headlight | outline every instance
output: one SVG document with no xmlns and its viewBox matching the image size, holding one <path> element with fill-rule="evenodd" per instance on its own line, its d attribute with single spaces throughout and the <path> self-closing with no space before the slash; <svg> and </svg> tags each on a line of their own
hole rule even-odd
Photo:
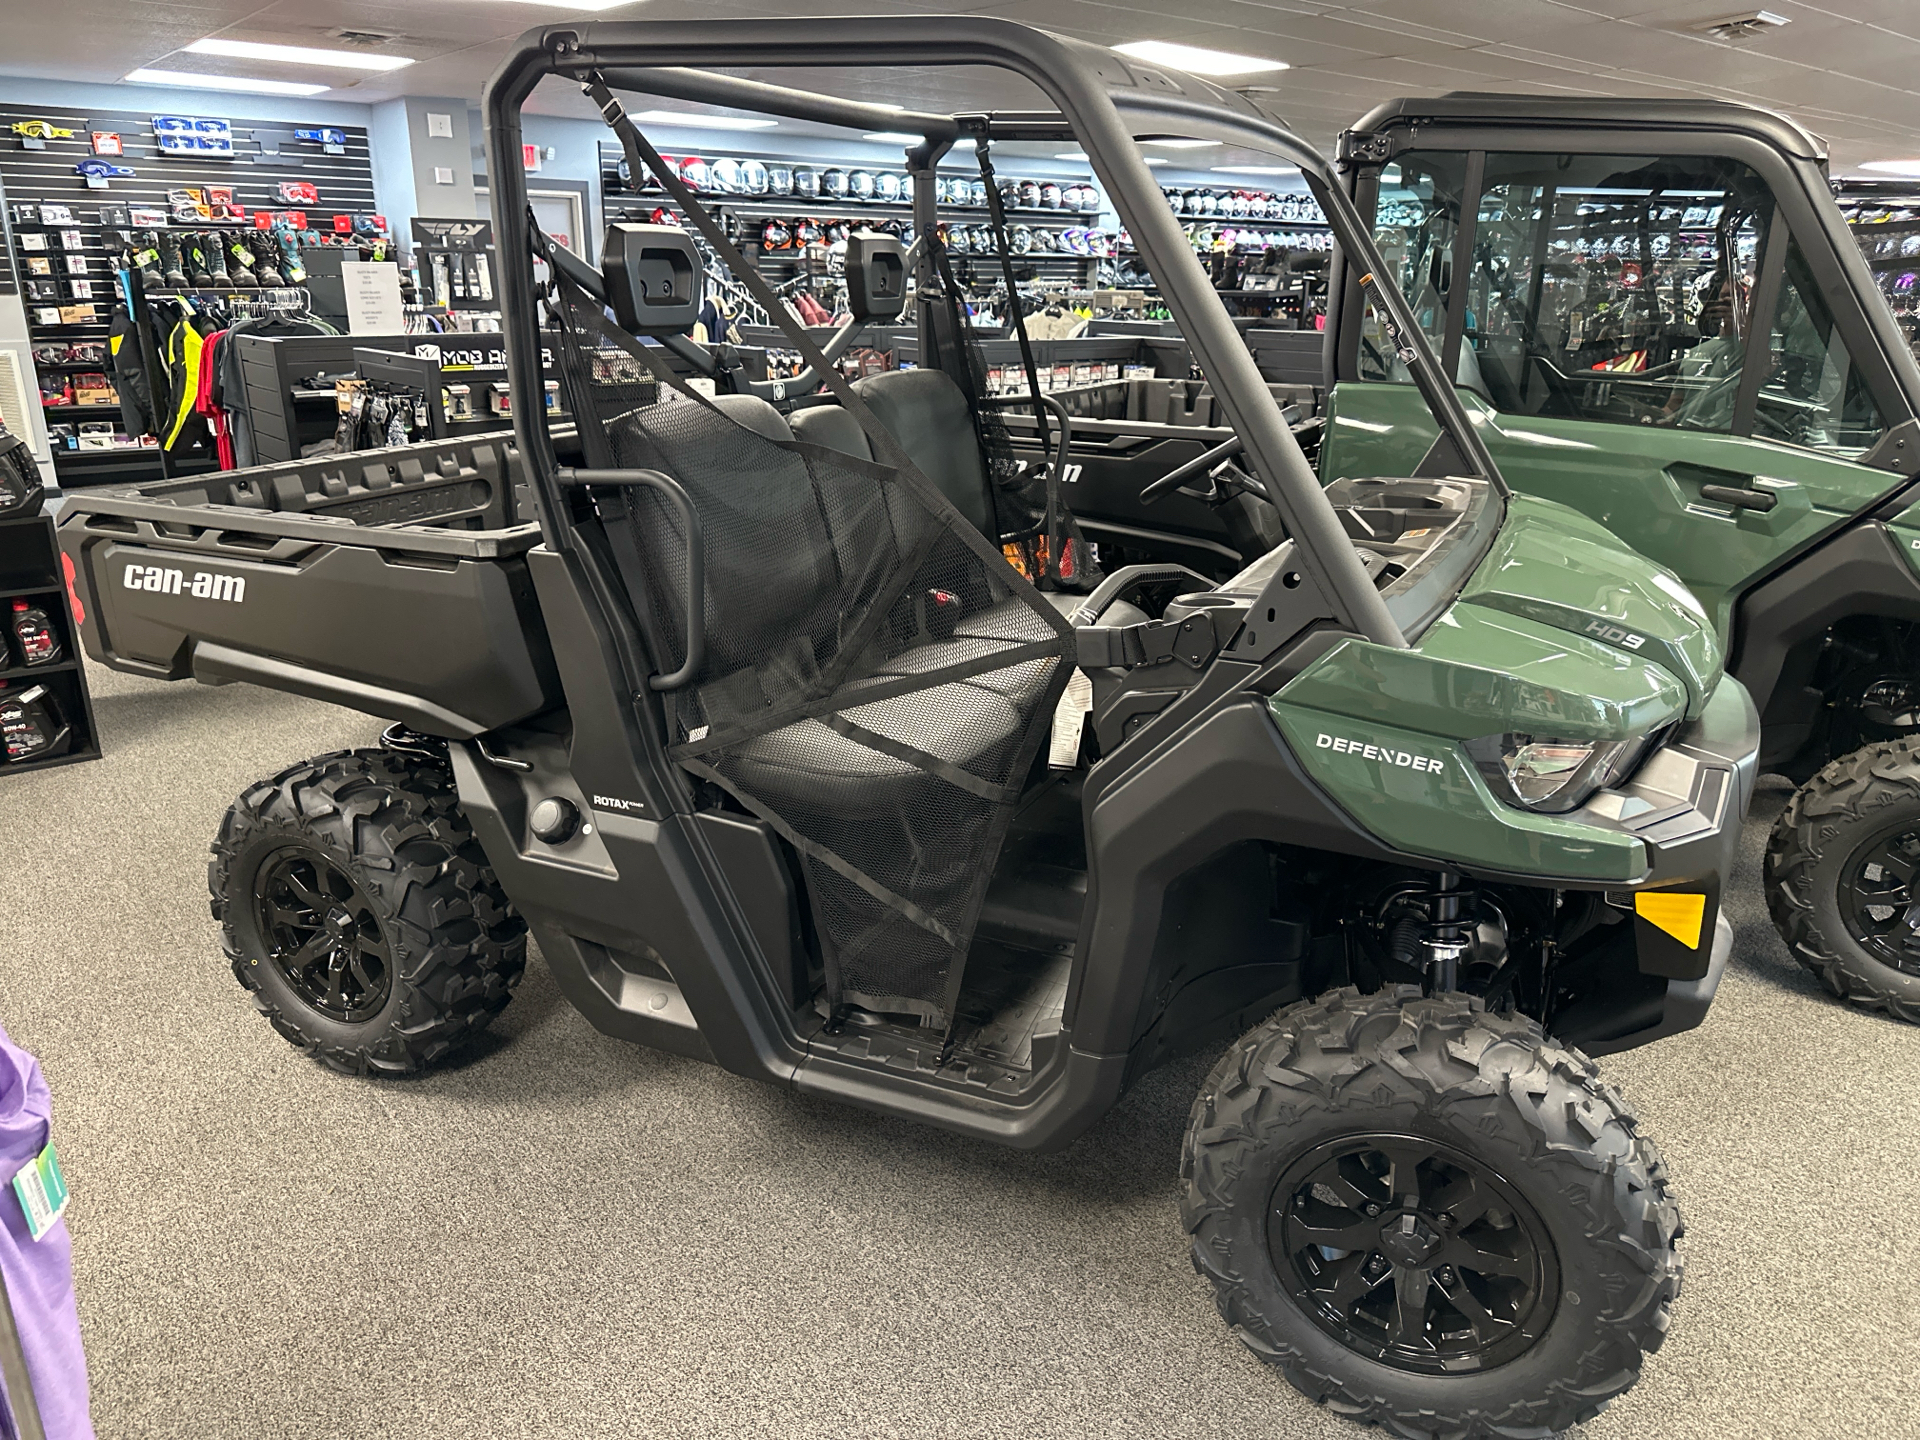
<svg viewBox="0 0 1920 1440">
<path fill-rule="evenodd" d="M 1629 774 L 1652 743 L 1652 735 L 1616 742 L 1568 741 L 1507 732 L 1466 742 L 1464 747 L 1494 792 L 1509 804 L 1543 813 L 1564 813 L 1580 807 L 1596 790 L 1609 786 Z"/>
</svg>

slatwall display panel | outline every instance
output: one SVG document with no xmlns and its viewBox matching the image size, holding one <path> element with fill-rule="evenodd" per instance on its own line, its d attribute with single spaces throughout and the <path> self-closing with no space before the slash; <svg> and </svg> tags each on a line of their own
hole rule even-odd
<svg viewBox="0 0 1920 1440">
<path fill-rule="evenodd" d="M 823 225 L 836 219 L 854 225 L 912 221 L 912 201 L 861 200 L 853 197 L 748 195 L 707 190 L 699 199 L 720 218 L 732 239 L 772 283 L 791 279 L 803 255 L 799 249 L 766 249 L 761 245 L 763 230 L 769 219 L 790 222 L 803 216 Z M 658 189 L 636 193 L 619 171 L 627 161 L 618 141 L 598 141 L 606 220 L 645 220 L 655 208 L 679 209 Z M 1020 277 L 1081 281 L 1089 275 L 1093 257 L 1056 249 L 1034 250 L 1014 255 Z M 1047 207 L 1011 206 L 1007 210 L 1008 224 L 1058 235 L 1071 228 L 1098 224 L 1099 212 Z M 998 285 L 1001 279 L 997 256 L 950 251 L 959 281 Z M 783 155 L 779 164 L 829 170 L 905 173 L 904 164 L 864 166 L 850 162 L 812 161 Z M 984 227 L 990 215 L 986 206 L 940 205 L 942 220 Z M 699 153 L 710 162 L 723 157 L 743 160 L 756 158 L 753 151 L 707 148 Z M 1054 177 L 1062 185 L 1092 183 L 1069 174 Z M 1022 173 L 1017 179 L 1039 178 Z"/>
<path fill-rule="evenodd" d="M 248 212 L 304 210 L 311 229 L 331 234 L 333 216 L 377 212 L 366 129 L 314 121 L 345 133 L 344 154 L 327 155 L 320 144 L 292 139 L 299 122 L 248 120 L 230 112 L 182 107 L 174 111 L 94 111 L 55 107 L 26 107 L 0 102 L 0 183 L 4 184 L 14 273 L 20 281 L 51 278 L 66 286 L 68 253 L 83 255 L 94 290 L 92 323 L 45 326 L 34 323 L 34 311 L 47 303 L 23 297 L 31 341 L 35 346 L 105 341 L 117 296 L 115 270 L 118 255 L 102 246 L 102 205 L 169 209 L 169 189 L 231 187 L 234 201 Z M 151 122 L 158 112 L 224 119 L 231 125 L 233 156 L 162 157 Z M 144 454 L 135 449 L 74 450 L 55 445 L 53 457 L 63 485 L 105 478 L 124 484 L 129 461 Z M 118 407 L 47 407 L 48 424 L 118 423 Z M 47 138 L 44 149 L 26 149 L 12 125 L 38 119 L 75 132 L 72 138 Z M 90 189 L 75 165 L 91 158 L 134 170 L 133 176 L 109 178 L 106 190 Z M 293 204 L 278 198 L 279 183 L 302 180 L 317 187 L 319 204 Z M 72 224 L 45 224 L 19 208 L 66 204 L 73 216 Z M 122 155 L 94 156 L 92 131 L 111 131 L 121 136 Z M 227 230 L 252 228 L 250 220 L 175 222 L 171 229 Z M 53 276 L 29 275 L 28 255 L 51 259 Z M 80 230 L 84 246 L 75 253 L 60 247 L 62 230 Z M 20 237 L 34 233 L 46 234 L 46 250 L 26 251 Z M 93 363 L 57 367 L 76 372 L 110 369 Z M 155 477 L 159 472 L 157 452 L 147 451 Z"/>
</svg>

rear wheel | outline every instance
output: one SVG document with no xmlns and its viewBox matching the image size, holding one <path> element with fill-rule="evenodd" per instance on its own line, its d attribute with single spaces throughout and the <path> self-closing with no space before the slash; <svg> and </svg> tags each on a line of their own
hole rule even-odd
<svg viewBox="0 0 1920 1440">
<path fill-rule="evenodd" d="M 1898 1018 L 1920 1024 L 1920 738 L 1870 744 L 1829 764 L 1796 792 L 1772 829 L 1765 861 L 1766 890 L 1771 918 L 1791 952 L 1832 994 L 1867 1009 L 1883 1009 Z"/>
<path fill-rule="evenodd" d="M 1426 999 L 1405 985 L 1364 996 L 1350 989 L 1287 1009 L 1228 1050 L 1196 1102 L 1183 1153 L 1183 1216 L 1193 1236 L 1193 1258 L 1235 1335 L 1313 1400 L 1406 1437 L 1539 1437 L 1586 1421 L 1637 1380 L 1643 1354 L 1661 1346 L 1683 1270 L 1675 1245 L 1682 1229 L 1661 1158 L 1622 1099 L 1584 1056 L 1554 1044 L 1526 1017 L 1491 1015 L 1463 996 Z"/>
<path fill-rule="evenodd" d="M 208 876 L 213 908 L 234 973 L 274 1028 L 290 1042 L 346 1073 L 409 1074 L 435 1062 L 489 1022 L 508 1002 L 525 966 L 526 926 L 509 905 L 461 812 L 451 778 L 436 758 L 378 750 L 325 755 L 251 787 L 231 807 L 215 840 Z"/>
</svg>

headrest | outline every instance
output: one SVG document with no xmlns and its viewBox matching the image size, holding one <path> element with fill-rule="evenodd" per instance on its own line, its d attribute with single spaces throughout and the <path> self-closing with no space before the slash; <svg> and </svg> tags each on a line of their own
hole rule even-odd
<svg viewBox="0 0 1920 1440">
<path fill-rule="evenodd" d="M 906 249 L 897 238 L 858 230 L 848 237 L 845 265 L 849 312 L 855 321 L 890 321 L 899 317 L 906 305 Z"/>
<path fill-rule="evenodd" d="M 621 328 L 636 336 L 683 333 L 698 320 L 702 290 L 702 261 L 690 235 L 677 227 L 620 222 L 608 225 L 602 252 L 602 267 L 607 299 Z"/>
</svg>

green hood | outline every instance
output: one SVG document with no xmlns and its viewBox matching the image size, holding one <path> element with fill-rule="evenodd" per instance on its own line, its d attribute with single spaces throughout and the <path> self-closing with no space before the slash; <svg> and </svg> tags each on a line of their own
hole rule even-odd
<svg viewBox="0 0 1920 1440">
<path fill-rule="evenodd" d="M 1459 604 L 1521 617 L 1659 666 L 1686 687 L 1688 718 L 1697 718 L 1723 673 L 1723 655 L 1704 608 L 1671 571 L 1627 549 L 1609 531 L 1579 512 L 1549 501 L 1514 494 L 1502 533 L 1459 597 Z"/>
</svg>

